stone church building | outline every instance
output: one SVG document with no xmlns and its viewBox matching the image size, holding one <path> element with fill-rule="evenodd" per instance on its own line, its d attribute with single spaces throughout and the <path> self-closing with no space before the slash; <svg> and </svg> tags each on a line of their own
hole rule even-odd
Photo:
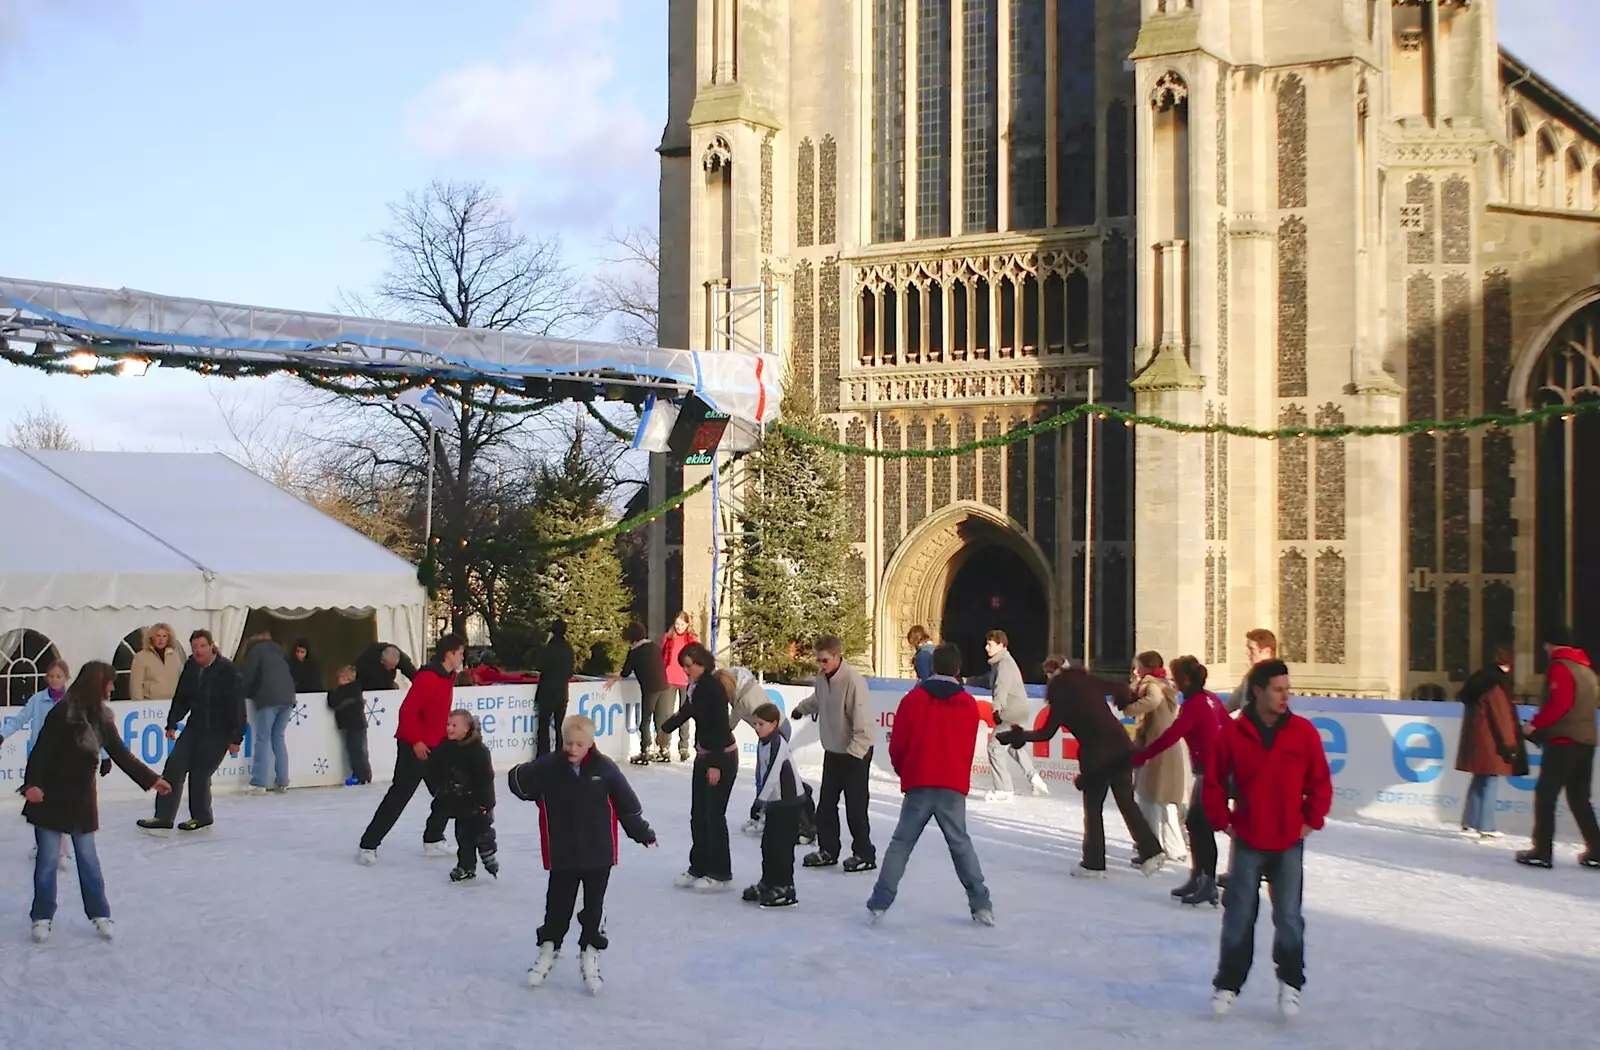
<svg viewBox="0 0 1600 1050">
<path fill-rule="evenodd" d="M 669 117 L 661 144 L 661 338 L 666 346 L 774 346 L 848 443 L 928 450 L 1004 435 L 1093 398 L 1171 420 L 1268 428 L 1460 418 L 1600 395 L 1600 122 L 1498 45 L 1496 22 L 1510 7 L 1488 0 L 670 0 Z M 1332 440 L 1184 435 L 1102 421 L 1039 431 L 1020 442 L 946 459 L 848 459 L 849 518 L 876 636 L 867 660 L 879 674 L 908 674 L 907 628 L 921 623 L 978 657 L 986 628 L 1006 628 L 1026 670 L 1055 651 L 1117 667 L 1142 648 L 1198 655 L 1225 684 L 1243 672 L 1245 630 L 1271 627 L 1303 693 L 1428 696 L 1512 642 L 1523 678 L 1536 673 L 1540 629 L 1567 621 L 1600 643 L 1599 492 L 1600 420 L 1584 415 L 1536 426 Z M 711 608 L 712 511 L 703 493 L 658 531 L 664 565 L 654 604 L 685 607 L 703 623 Z M 704 467 L 670 478 L 657 464 L 656 493 L 703 477 Z"/>
</svg>

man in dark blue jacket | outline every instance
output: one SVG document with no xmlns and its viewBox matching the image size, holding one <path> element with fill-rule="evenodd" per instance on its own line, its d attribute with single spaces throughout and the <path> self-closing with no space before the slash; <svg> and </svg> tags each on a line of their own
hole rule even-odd
<svg viewBox="0 0 1600 1050">
<path fill-rule="evenodd" d="M 617 765 L 594 748 L 595 724 L 585 716 L 573 715 L 562 723 L 562 749 L 511 769 L 508 787 L 517 798 L 539 803 L 541 846 L 548 877 L 545 922 L 538 930 L 539 956 L 526 975 L 530 988 L 543 984 L 553 969 L 576 906 L 579 889 L 583 890 L 584 906 L 579 918 L 580 971 L 592 994 L 600 990 L 599 954 L 609 943 L 603 931 L 604 898 L 611 869 L 618 861 L 617 832 L 619 824 L 629 837 L 643 846 L 655 846 L 657 836 L 643 817 L 640 803 Z"/>
<path fill-rule="evenodd" d="M 226 754 L 239 755 L 247 722 L 244 683 L 236 667 L 217 651 L 211 632 L 197 629 L 190 637 L 191 656 L 183 669 L 168 714 L 165 734 L 168 740 L 177 739 L 168 756 L 162 775 L 174 790 L 156 800 L 154 817 L 137 821 L 138 827 L 147 833 L 165 835 L 172 831 L 187 777 L 191 818 L 176 826 L 180 831 L 193 832 L 212 826 L 211 779 Z M 184 725 L 180 736 L 178 730 L 180 721 Z"/>
</svg>

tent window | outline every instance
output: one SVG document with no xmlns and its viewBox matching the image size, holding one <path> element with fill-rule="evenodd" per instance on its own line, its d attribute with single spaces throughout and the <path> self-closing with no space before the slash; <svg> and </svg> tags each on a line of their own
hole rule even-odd
<svg viewBox="0 0 1600 1050">
<path fill-rule="evenodd" d="M 115 673 L 115 677 L 112 700 L 129 700 L 131 695 L 131 668 L 134 657 L 144 642 L 145 628 L 137 628 L 130 632 L 119 642 L 112 662 Z"/>
<path fill-rule="evenodd" d="M 31 696 L 46 687 L 46 672 L 51 663 L 60 657 L 51 639 L 35 631 L 25 628 L 0 635 L 0 693 L 6 706 L 16 707 L 24 705 Z"/>
</svg>

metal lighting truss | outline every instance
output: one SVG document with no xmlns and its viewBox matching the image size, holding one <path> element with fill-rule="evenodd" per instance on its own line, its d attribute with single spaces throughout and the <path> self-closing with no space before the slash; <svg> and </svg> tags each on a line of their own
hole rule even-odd
<svg viewBox="0 0 1600 1050">
<path fill-rule="evenodd" d="M 755 408 L 763 400 L 761 363 L 741 345 L 730 354 L 704 355 L 689 351 L 539 336 L 518 332 L 408 323 L 212 302 L 127 290 L 108 290 L 0 277 L 0 340 L 80 347 L 98 356 L 129 359 L 151 351 L 178 355 L 224 367 L 229 363 L 342 368 L 369 377 L 427 376 L 457 380 L 490 379 L 513 383 L 542 380 L 648 388 L 668 398 L 695 392 L 717 409 L 754 423 L 772 416 Z"/>
</svg>

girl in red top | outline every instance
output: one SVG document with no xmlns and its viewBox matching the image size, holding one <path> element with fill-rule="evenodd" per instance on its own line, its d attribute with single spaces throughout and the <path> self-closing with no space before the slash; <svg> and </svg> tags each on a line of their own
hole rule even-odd
<svg viewBox="0 0 1600 1050">
<path fill-rule="evenodd" d="M 1189 879 L 1171 893 L 1185 905 L 1194 906 L 1207 903 L 1217 906 L 1219 902 L 1216 874 L 1218 855 L 1214 832 L 1207 818 L 1203 802 L 1203 787 L 1207 756 L 1227 715 L 1225 706 L 1216 695 L 1205 689 L 1208 671 L 1194 656 L 1180 656 L 1170 664 L 1172 679 L 1183 699 L 1176 719 L 1165 731 L 1134 757 L 1134 766 L 1141 766 L 1181 741 L 1187 743 L 1193 774 L 1193 781 L 1185 823 L 1190 842 L 1191 869 Z"/>
<path fill-rule="evenodd" d="M 680 656 L 685 648 L 699 642 L 691 628 L 687 611 L 679 611 L 662 642 L 662 657 L 668 685 L 676 691 L 674 710 L 684 706 L 688 701 L 689 681 L 680 662 Z M 680 762 L 688 762 L 692 757 L 688 725 L 686 721 L 679 730 L 677 754 Z M 664 746 L 661 753 L 667 753 Z"/>
</svg>

